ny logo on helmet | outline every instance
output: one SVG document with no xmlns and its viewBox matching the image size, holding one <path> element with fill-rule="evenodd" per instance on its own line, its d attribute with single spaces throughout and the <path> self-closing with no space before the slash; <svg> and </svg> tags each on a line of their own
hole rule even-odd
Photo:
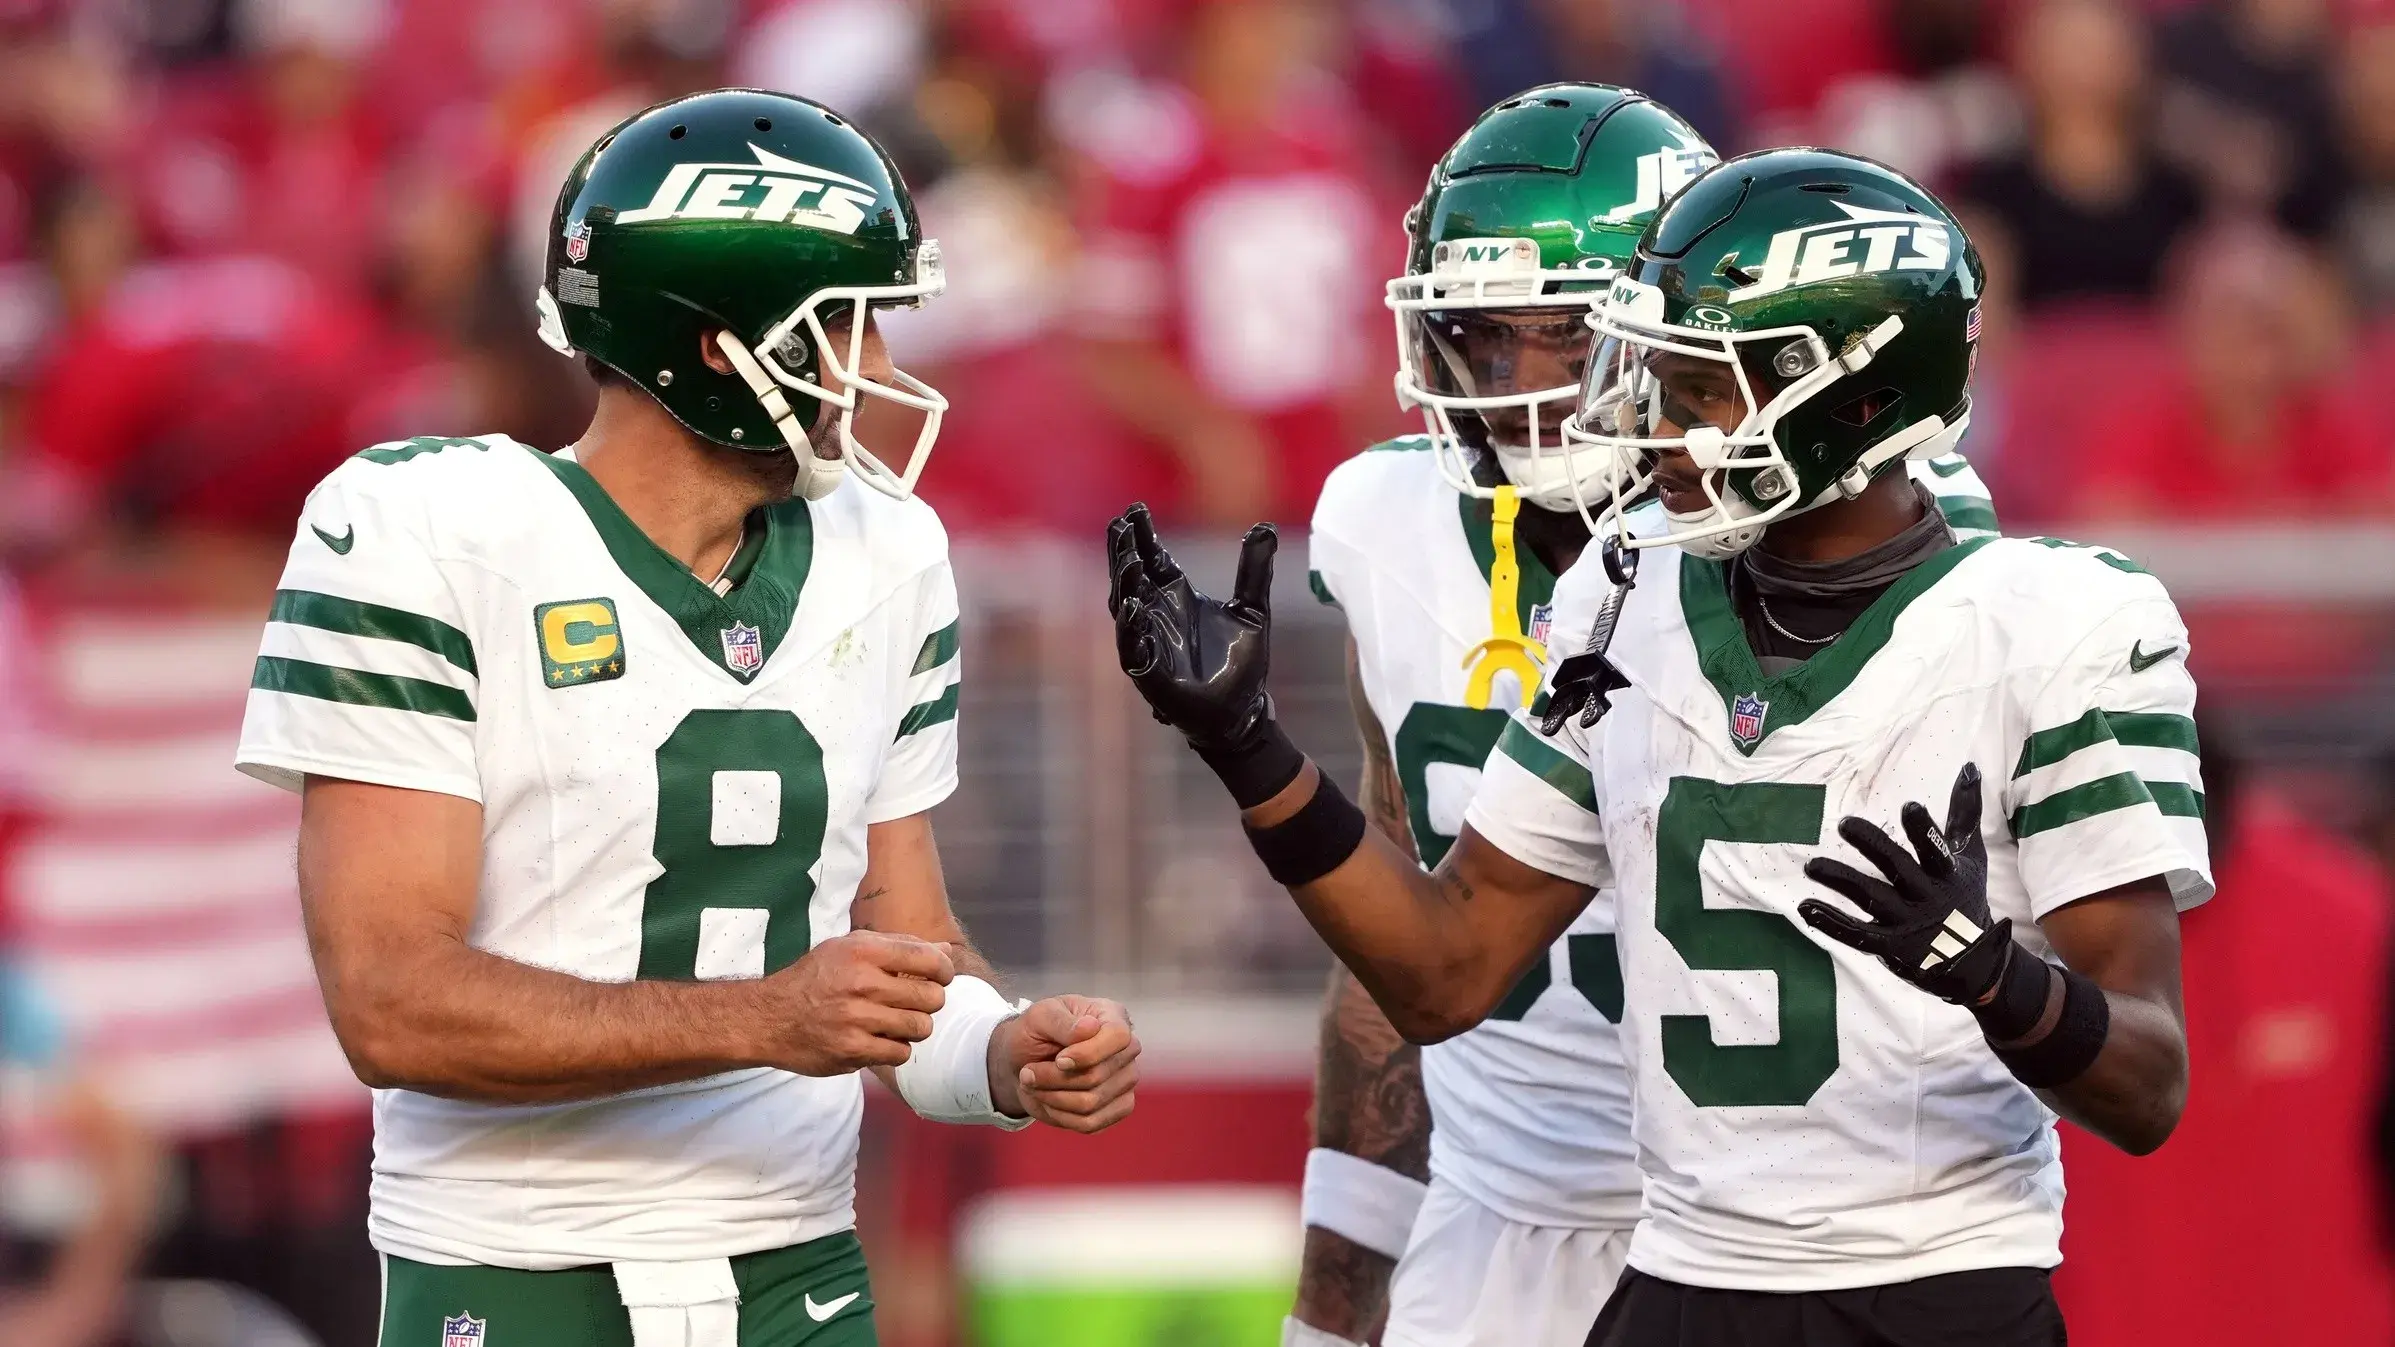
<svg viewBox="0 0 2395 1347">
<path fill-rule="evenodd" d="M 1774 234 L 1756 281 L 1728 292 L 1728 302 L 1737 303 L 1819 281 L 1899 270 L 1943 271 L 1952 258 L 1953 233 L 1945 223 L 1909 213 L 1873 210 L 1835 201 L 1835 205 L 1850 218 L 1846 221 L 1825 221 Z"/>
<path fill-rule="evenodd" d="M 776 155 L 751 143 L 756 163 L 678 164 L 669 171 L 646 206 L 622 212 L 617 218 L 619 225 L 666 219 L 720 219 L 793 224 L 853 235 L 867 219 L 866 210 L 880 199 L 873 184 Z"/>
</svg>

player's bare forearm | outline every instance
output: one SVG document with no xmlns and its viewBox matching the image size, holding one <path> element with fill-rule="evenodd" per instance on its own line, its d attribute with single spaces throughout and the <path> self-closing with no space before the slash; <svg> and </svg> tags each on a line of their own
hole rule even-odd
<svg viewBox="0 0 2395 1347">
<path fill-rule="evenodd" d="M 2181 996 L 2179 924 L 2171 896 L 2163 880 L 2151 879 L 2113 889 L 2053 911 L 2039 924 L 2066 965 L 2104 989 L 2110 1021 L 2101 1052 L 2085 1071 L 2067 1084 L 2040 1092 L 2055 1111 L 2134 1155 L 2158 1149 L 2174 1129 L 2185 1107 L 2190 1069 Z"/>
<path fill-rule="evenodd" d="M 1125 1007 L 1101 998 L 1066 995 L 1045 998 L 996 1026 L 986 1049 L 992 1105 L 1001 1113 L 1084 1133 L 1103 1130 L 1132 1113 L 1140 1047 Z M 971 943 L 951 904 L 929 815 L 918 814 L 868 825 L 868 864 L 850 913 L 855 927 L 931 941 L 947 951 L 957 973 L 997 984 L 995 971 Z M 896 1092 L 895 1064 L 876 1072 Z"/>
<path fill-rule="evenodd" d="M 311 776 L 304 799 L 299 851 L 299 884 L 307 933 L 332 1025 L 355 1071 L 366 1084 L 489 1103 L 540 1103 L 588 1099 L 755 1065 L 826 1076 L 905 1057 L 908 1044 L 925 1036 L 951 966 L 943 952 L 921 942 L 871 935 L 826 942 L 775 975 L 761 980 L 596 982 L 487 953 L 469 943 L 481 865 L 481 809 L 472 800 Z"/>
<path fill-rule="evenodd" d="M 1315 1146 L 1350 1154 L 1421 1181 L 1428 1181 L 1430 1118 L 1421 1073 L 1420 1048 L 1405 1041 L 1345 966 L 1333 967 L 1322 1013 L 1315 1099 Z M 1307 1228 L 1293 1316 L 1311 1326 L 1357 1343 L 1373 1340 L 1385 1320 L 1394 1259 L 1327 1229 Z M 1352 635 L 1347 644 L 1347 689 L 1363 752 L 1362 807 L 1372 826 L 1409 853 L 1415 852 L 1405 795 L 1382 726 L 1362 688 L 1357 650 Z"/>
<path fill-rule="evenodd" d="M 1314 1145 L 1350 1154 L 1427 1183 L 1431 1124 L 1421 1071 L 1420 1047 L 1404 1041 L 1351 973 L 1334 967 L 1322 1021 L 1316 1091 Z M 1386 1317 L 1388 1286 L 1396 1261 L 1330 1230 L 1307 1228 L 1294 1316 L 1309 1325 L 1352 1341 L 1371 1341 Z"/>
<path fill-rule="evenodd" d="M 1425 874 L 1411 855 L 1371 830 L 1348 860 L 1322 878 L 1289 890 L 1303 914 L 1408 1040 L 1420 1044 L 1451 1038 L 1482 1021 L 1533 960 L 1537 959 L 1593 897 L 1593 888 L 1522 864 L 1466 826 L 1435 871 Z M 1320 779 L 1318 768 L 1309 761 L 1288 788 L 1242 815 L 1248 825 L 1262 829 L 1287 820 L 1309 801 Z"/>
</svg>

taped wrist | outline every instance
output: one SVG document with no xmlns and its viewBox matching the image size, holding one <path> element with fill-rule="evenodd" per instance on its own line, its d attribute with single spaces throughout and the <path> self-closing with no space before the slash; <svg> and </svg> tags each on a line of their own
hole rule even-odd
<svg viewBox="0 0 2395 1347">
<path fill-rule="evenodd" d="M 2065 1085 L 2085 1072 L 2100 1054 L 2109 1030 L 2109 1005 L 2101 988 L 2088 978 L 2018 950 L 1986 1004 L 1972 1007 L 1997 1057 L 2019 1081 L 2036 1089 Z"/>
<path fill-rule="evenodd" d="M 1368 825 L 1363 813 L 1345 797 L 1327 773 L 1318 772 L 1316 789 L 1307 803 L 1288 819 L 1265 828 L 1243 824 L 1248 840 L 1275 882 L 1291 889 L 1313 881 L 1340 867 L 1361 845 Z"/>
<path fill-rule="evenodd" d="M 947 986 L 945 1003 L 932 1017 L 932 1036 L 913 1045 L 908 1061 L 895 1069 L 895 1082 L 899 1094 L 920 1117 L 939 1122 L 991 1125 L 1014 1131 L 1029 1125 L 1030 1118 L 1014 1118 L 998 1111 L 991 1098 L 988 1058 L 990 1039 L 1000 1024 L 1018 1014 L 1026 1003 L 1010 1003 L 991 984 L 977 977 L 959 974 Z"/>
<path fill-rule="evenodd" d="M 1300 773 L 1307 758 L 1289 739 L 1274 720 L 1266 719 L 1258 731 L 1240 745 L 1192 745 L 1200 757 L 1225 785 L 1242 811 L 1264 803 L 1285 789 Z"/>
<path fill-rule="evenodd" d="M 1394 1260 L 1404 1254 L 1416 1216 L 1427 1192 L 1427 1184 L 1346 1152 L 1318 1147 L 1308 1153 L 1301 1196 L 1301 1220 L 1304 1225 L 1330 1231 L 1357 1245 Z"/>
</svg>

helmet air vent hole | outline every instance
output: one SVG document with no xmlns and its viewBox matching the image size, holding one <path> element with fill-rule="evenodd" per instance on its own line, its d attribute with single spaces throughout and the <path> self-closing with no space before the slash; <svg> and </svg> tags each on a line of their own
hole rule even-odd
<svg viewBox="0 0 2395 1347">
<path fill-rule="evenodd" d="M 772 130 L 772 122 L 770 118 L 760 116 L 755 119 L 754 124 L 756 129 L 762 132 L 768 132 Z"/>
<path fill-rule="evenodd" d="M 1831 182 L 1805 184 L 1799 189 L 1808 192 L 1835 195 L 1846 195 L 1852 190 L 1849 184 Z"/>
<path fill-rule="evenodd" d="M 721 401 L 720 397 L 714 396 L 709 396 L 706 401 L 707 410 L 711 411 L 717 411 L 721 409 Z"/>
<path fill-rule="evenodd" d="M 1568 100 L 1555 97 L 1543 99 L 1543 106 L 1562 109 L 1572 106 Z"/>
<path fill-rule="evenodd" d="M 1899 406 L 1902 401 L 1902 392 L 1892 387 L 1882 387 L 1857 397 L 1834 410 L 1831 415 L 1842 423 L 1859 428 L 1868 426 Z"/>
<path fill-rule="evenodd" d="M 825 109 L 822 114 L 826 122 L 834 126 L 845 126 L 844 121 L 837 115 Z"/>
<path fill-rule="evenodd" d="M 686 125 L 676 124 L 669 132 L 669 139 L 679 140 L 685 137 L 687 130 Z"/>
</svg>

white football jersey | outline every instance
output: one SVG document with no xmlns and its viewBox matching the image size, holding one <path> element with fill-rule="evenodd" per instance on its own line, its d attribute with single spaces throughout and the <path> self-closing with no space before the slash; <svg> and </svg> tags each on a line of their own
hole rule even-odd
<svg viewBox="0 0 2395 1347">
<path fill-rule="evenodd" d="M 1900 806 L 1918 800 L 1942 820 L 1956 772 L 1968 761 L 1982 770 L 1990 905 L 2032 953 L 2049 953 L 2035 921 L 2064 904 L 2140 878 L 2164 877 L 2182 908 L 2211 895 L 2185 628 L 2161 584 L 2117 553 L 2043 539 L 1977 538 L 1937 555 L 1902 578 L 1833 643 L 1783 675 L 1763 676 L 1726 594 L 1724 564 L 1665 549 L 1647 553 L 1610 651 L 1631 684 L 1592 730 L 1572 719 L 1550 740 L 1526 713 L 1505 729 L 1466 819 L 1491 842 L 1538 869 L 1615 889 L 1646 1206 L 1628 1261 L 1654 1277 L 1706 1287 L 1802 1292 L 1889 1283 L 1966 1269 L 2057 1264 L 2063 1186 L 2052 1113 L 1996 1059 L 1972 1016 L 1901 981 L 1879 962 L 1819 936 L 1796 915 L 1800 900 L 1833 895 L 1801 874 L 1805 860 L 1826 853 L 1871 870 L 1833 831 L 1840 817 L 1859 814 L 1898 834 Z M 1600 567 L 1576 567 L 1558 587 L 1557 655 L 1579 651 L 1608 588 Z"/>
<path fill-rule="evenodd" d="M 496 955 L 592 980 L 756 978 L 844 931 L 866 859 L 866 825 L 924 811 L 956 786 L 957 607 L 943 529 L 929 507 L 857 488 L 768 508 L 732 568 L 743 580 L 723 598 L 642 534 L 577 463 L 496 437 L 404 441 L 367 450 L 333 472 L 309 498 L 263 639 L 237 758 L 243 771 L 291 789 L 311 774 L 452 794 L 483 804 L 484 855 L 472 945 Z M 610 1261 L 702 1259 L 786 1246 L 850 1227 L 861 1082 L 754 1068 L 577 1104 L 498 1107 L 397 1090 L 378 1091 L 370 1232 L 378 1249 L 423 1261 L 543 1269 Z"/>
<path fill-rule="evenodd" d="M 1310 576 L 1317 597 L 1342 608 L 1356 643 L 1363 690 L 1384 731 L 1406 795 L 1412 831 L 1426 866 L 1436 864 L 1454 840 L 1490 752 L 1539 674 L 1504 668 L 1474 687 L 1494 626 L 1491 575 L 1496 558 L 1492 503 L 1460 494 L 1442 480 L 1426 437 L 1407 437 L 1377 447 L 1342 464 L 1327 480 L 1312 522 Z M 1481 1027 L 1423 1051 L 1423 1073 L 1433 1118 L 1431 1164 L 1434 1174 L 1509 1220 L 1548 1227 L 1628 1226 L 1639 1214 L 1639 1177 L 1630 1131 L 1630 1082 L 1617 1037 L 1624 999 L 1610 893 L 1600 894 Z M 1915 478 L 1929 485 L 1960 537 L 1996 528 L 1985 487 L 1963 459 L 1957 456 L 1911 464 Z M 1556 580 L 1527 547 L 1516 547 L 1517 595 L 1512 633 L 1545 642 Z"/>
</svg>

